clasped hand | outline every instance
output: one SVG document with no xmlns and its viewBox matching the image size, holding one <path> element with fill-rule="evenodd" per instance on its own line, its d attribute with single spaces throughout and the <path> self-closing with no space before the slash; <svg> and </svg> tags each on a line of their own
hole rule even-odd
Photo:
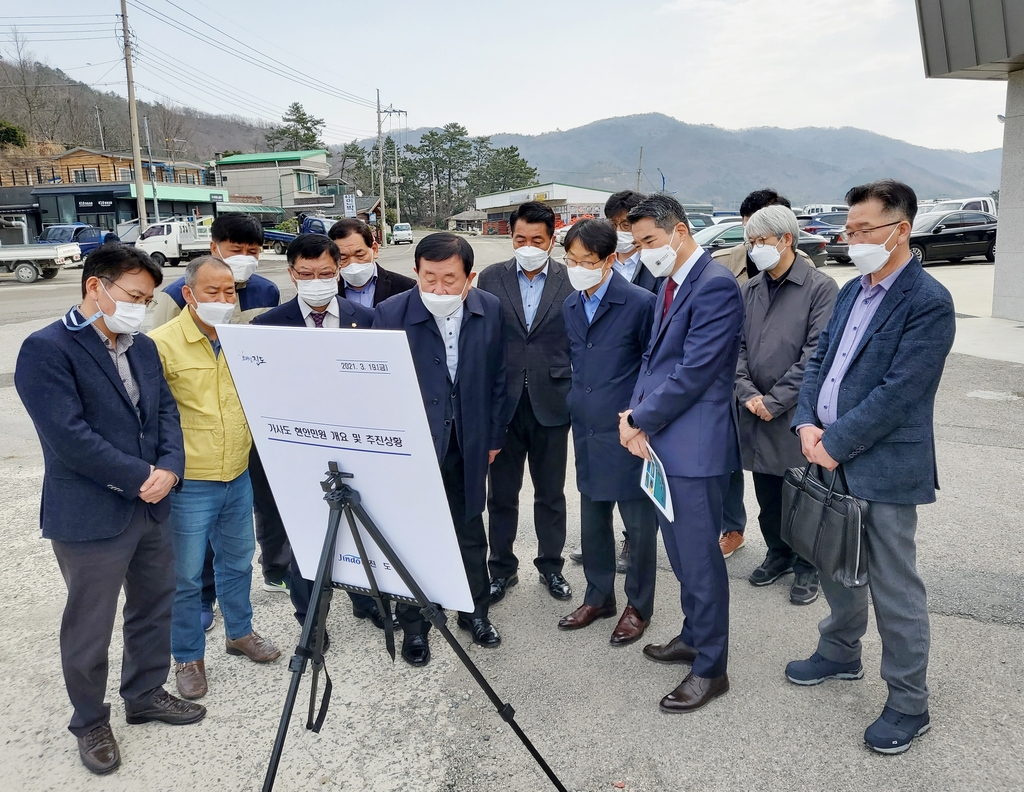
<svg viewBox="0 0 1024 792">
<path fill-rule="evenodd" d="M 148 503 L 157 503 L 167 496 L 177 483 L 178 477 L 172 472 L 161 469 L 153 468 L 149 477 L 142 485 L 139 492 L 139 498 Z"/>
<path fill-rule="evenodd" d="M 746 408 L 753 414 L 764 421 L 771 421 L 774 417 L 770 411 L 764 405 L 763 400 L 763 396 L 759 395 L 746 402 Z"/>
<path fill-rule="evenodd" d="M 835 470 L 839 463 L 830 456 L 821 441 L 824 431 L 821 427 L 813 426 L 804 426 L 799 431 L 802 452 L 807 460 L 812 464 L 816 464 L 829 471 Z"/>
<path fill-rule="evenodd" d="M 628 416 L 632 413 L 632 409 L 619 413 L 620 421 L 619 427 L 620 437 L 620 444 L 628 449 L 631 454 L 640 458 L 646 459 L 650 459 L 648 447 L 648 436 L 643 430 L 630 426 L 628 422 Z"/>
</svg>

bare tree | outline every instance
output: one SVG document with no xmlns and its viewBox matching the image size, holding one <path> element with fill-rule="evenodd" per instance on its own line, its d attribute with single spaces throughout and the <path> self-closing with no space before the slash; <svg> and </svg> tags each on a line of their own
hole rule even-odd
<svg viewBox="0 0 1024 792">
<path fill-rule="evenodd" d="M 27 48 L 27 43 L 16 27 L 12 27 L 10 35 L 11 42 L 4 52 L 5 59 L 11 68 L 3 70 L 5 82 L 11 87 L 21 107 L 30 137 L 39 136 L 38 116 L 46 104 L 46 90 L 41 83 L 40 76 L 32 54 Z"/>
</svg>

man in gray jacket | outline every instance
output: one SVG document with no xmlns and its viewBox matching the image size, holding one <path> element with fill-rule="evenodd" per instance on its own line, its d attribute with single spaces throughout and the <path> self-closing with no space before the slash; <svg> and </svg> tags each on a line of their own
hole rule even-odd
<svg viewBox="0 0 1024 792">
<path fill-rule="evenodd" d="M 746 246 L 758 273 L 741 286 L 745 307 L 744 336 L 737 367 L 736 395 L 740 405 L 739 430 L 743 468 L 752 471 L 759 511 L 758 521 L 768 549 L 765 561 L 748 576 L 751 585 L 766 587 L 791 570 L 795 575 L 790 592 L 791 603 L 802 605 L 816 601 L 819 591 L 818 573 L 806 560 L 797 556 L 781 538 L 783 476 L 787 468 L 805 464 L 799 440 L 790 429 L 806 364 L 816 348 L 818 338 L 832 311 L 838 289 L 834 279 L 816 269 L 795 252 L 800 230 L 792 210 L 782 205 L 769 205 L 752 214 L 745 228 Z"/>
</svg>

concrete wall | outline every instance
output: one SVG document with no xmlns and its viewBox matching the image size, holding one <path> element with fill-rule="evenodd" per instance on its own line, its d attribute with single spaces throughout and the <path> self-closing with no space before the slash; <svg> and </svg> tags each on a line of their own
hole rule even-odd
<svg viewBox="0 0 1024 792">
<path fill-rule="evenodd" d="M 999 209 L 999 216 L 993 297 L 993 316 L 1003 318 L 1024 321 L 1024 70 L 1008 74 Z"/>
</svg>

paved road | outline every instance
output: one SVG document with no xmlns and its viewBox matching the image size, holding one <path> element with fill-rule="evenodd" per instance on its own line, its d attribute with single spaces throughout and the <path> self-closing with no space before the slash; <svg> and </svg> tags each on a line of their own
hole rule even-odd
<svg viewBox="0 0 1024 792">
<path fill-rule="evenodd" d="M 755 590 L 744 579 L 763 557 L 752 490 L 748 486 L 749 544 L 730 559 L 732 632 L 731 693 L 693 716 L 662 715 L 656 702 L 681 680 L 681 669 L 650 664 L 637 646 L 611 649 L 608 621 L 574 634 L 556 631 L 556 620 L 579 602 L 585 584 L 581 568 L 569 564 L 566 574 L 578 593 L 569 605 L 552 600 L 528 571 L 532 532 L 527 484 L 518 546 L 524 563 L 522 582 L 491 613 L 505 640 L 498 650 L 469 649 L 489 681 L 517 709 L 517 720 L 571 790 L 603 790 L 618 782 L 636 791 L 699 790 L 1019 790 L 1024 788 L 1024 684 L 1021 673 L 1024 645 L 1024 365 L 954 353 L 948 363 L 937 403 L 937 453 L 942 489 L 936 504 L 921 508 L 917 558 L 929 590 L 933 637 L 931 672 L 933 730 L 902 757 L 881 757 L 865 750 L 859 739 L 884 702 L 884 685 L 878 676 L 880 645 L 873 631 L 865 638 L 865 679 L 798 689 L 783 680 L 784 662 L 811 653 L 825 604 L 791 607 L 784 584 Z M 90 777 L 79 764 L 73 738 L 64 731 L 69 712 L 60 676 L 57 635 L 64 588 L 49 548 L 37 535 L 41 457 L 32 428 L 11 386 L 15 354 L 23 337 L 74 303 L 79 273 L 67 272 L 47 284 L 0 286 L 0 477 L 4 483 L 5 606 L 0 612 L 0 760 L 7 790 L 258 790 L 288 683 L 285 661 L 262 667 L 223 654 L 221 618 L 208 636 L 209 718 L 193 727 L 125 726 L 115 678 L 122 644 L 116 634 L 111 648 L 113 724 L 125 758 L 121 770 L 106 778 Z M 375 629 L 346 615 L 343 597 L 329 619 L 333 642 L 328 662 L 335 685 L 331 712 L 320 736 L 304 731 L 301 712 L 292 720 L 278 790 L 543 790 L 551 787 L 445 645 L 433 638 L 434 660 L 425 670 L 390 663 Z M 264 592 L 254 577 L 255 627 L 289 651 L 299 635 L 286 596 Z M 985 264 L 935 268 L 965 313 L 982 317 Z M 652 640 L 666 640 L 679 629 L 678 588 L 662 551 Z M 988 357 L 1019 356 L 1020 337 L 1007 322 L 983 351 Z M 508 240 L 473 240 L 482 264 L 508 257 Z M 411 250 L 402 247 L 381 256 L 386 265 L 411 273 Z M 569 544 L 579 542 L 579 502 L 569 496 Z M 283 283 L 284 263 L 267 259 L 260 271 Z M 828 267 L 840 279 L 850 269 Z"/>
</svg>

